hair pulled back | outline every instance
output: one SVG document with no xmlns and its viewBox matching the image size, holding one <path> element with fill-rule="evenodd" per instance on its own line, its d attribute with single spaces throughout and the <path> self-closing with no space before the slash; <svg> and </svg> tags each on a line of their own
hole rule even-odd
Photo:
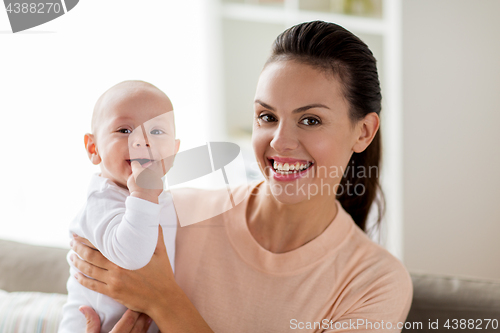
<svg viewBox="0 0 500 333">
<path fill-rule="evenodd" d="M 353 125 L 368 114 L 374 112 L 380 115 L 381 107 L 381 92 L 376 64 L 376 60 L 366 44 L 350 32 L 337 24 L 320 21 L 314 21 L 296 25 L 288 29 L 279 35 L 274 42 L 271 55 L 266 64 L 282 60 L 295 60 L 312 66 L 329 73 L 340 79 L 343 93 L 350 106 L 349 117 Z M 377 226 L 379 225 L 384 212 L 384 198 L 379 181 L 378 174 L 380 169 L 381 155 L 381 135 L 379 130 L 370 145 L 361 153 L 353 153 L 342 179 L 339 188 L 345 189 L 348 183 L 353 188 L 360 183 L 364 189 L 363 194 L 359 195 L 346 191 L 337 194 L 337 198 L 345 210 L 350 214 L 357 225 L 367 233 L 366 222 L 371 206 L 375 202 L 378 208 Z M 364 168 L 365 172 L 363 177 L 356 177 L 360 168 Z M 368 172 L 375 169 L 374 173 Z"/>
</svg>

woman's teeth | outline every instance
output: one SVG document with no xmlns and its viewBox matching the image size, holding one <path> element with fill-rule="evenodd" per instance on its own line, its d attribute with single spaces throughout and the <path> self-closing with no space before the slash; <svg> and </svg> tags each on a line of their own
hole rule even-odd
<svg viewBox="0 0 500 333">
<path fill-rule="evenodd" d="M 282 163 L 275 161 L 273 163 L 273 167 L 275 171 L 281 174 L 288 174 L 300 172 L 305 170 L 311 166 L 312 165 L 311 161 L 304 164 L 297 162 L 295 164 L 289 163 Z"/>
</svg>

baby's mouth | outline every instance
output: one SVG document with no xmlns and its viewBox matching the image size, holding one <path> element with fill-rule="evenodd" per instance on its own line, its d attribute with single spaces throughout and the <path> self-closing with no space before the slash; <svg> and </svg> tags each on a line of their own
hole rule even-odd
<svg viewBox="0 0 500 333">
<path fill-rule="evenodd" d="M 154 162 L 154 160 L 149 159 L 137 158 L 135 159 L 130 159 L 126 160 L 129 165 L 130 165 L 132 161 L 136 161 L 140 163 L 141 165 L 142 166 L 150 162 Z"/>
</svg>

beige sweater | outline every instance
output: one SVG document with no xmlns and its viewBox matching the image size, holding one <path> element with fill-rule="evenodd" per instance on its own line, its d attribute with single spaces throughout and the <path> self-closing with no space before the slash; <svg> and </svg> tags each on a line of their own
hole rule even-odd
<svg viewBox="0 0 500 333">
<path fill-rule="evenodd" d="M 248 200 L 246 198 L 234 208 L 211 219 L 178 229 L 176 243 L 176 280 L 215 333 L 258 332 L 399 332 L 398 322 L 404 322 L 411 304 L 412 286 L 409 275 L 402 263 L 381 247 L 370 240 L 337 201 L 338 212 L 336 217 L 323 233 L 310 242 L 290 252 L 278 254 L 269 252 L 257 243 L 247 228 L 245 214 Z M 175 208 L 190 207 L 193 212 L 216 209 L 227 200 L 227 191 L 211 191 L 184 189 L 173 193 Z M 243 193 L 246 189 L 240 186 L 235 192 Z"/>
</svg>

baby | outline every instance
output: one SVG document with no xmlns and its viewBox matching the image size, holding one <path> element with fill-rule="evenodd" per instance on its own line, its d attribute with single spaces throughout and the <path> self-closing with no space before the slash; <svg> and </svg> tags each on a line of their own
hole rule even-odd
<svg viewBox="0 0 500 333">
<path fill-rule="evenodd" d="M 123 268 L 133 270 L 141 268 L 149 262 L 156 247 L 158 236 L 158 226 L 162 225 L 167 254 L 174 269 L 175 239 L 177 220 L 170 193 L 164 191 L 161 179 L 172 165 L 173 158 L 179 149 L 179 140 L 175 140 L 175 130 L 172 104 L 167 96 L 153 85 L 140 81 L 125 81 L 112 87 L 101 96 L 95 106 L 92 121 L 92 134 L 86 134 L 84 140 L 87 153 L 91 162 L 96 165 L 100 165 L 101 173 L 92 177 L 87 194 L 87 202 L 70 226 L 70 232 L 86 238 L 107 258 Z M 70 250 L 68 257 L 71 275 L 67 283 L 68 300 L 63 309 L 63 319 L 59 328 L 59 333 L 71 333 L 84 332 L 86 324 L 85 319 L 78 309 L 82 305 L 89 305 L 99 314 L 101 321 L 101 332 L 109 332 L 127 309 L 124 306 L 108 297 L 85 288 L 78 283 L 74 277 L 77 272 L 76 267 L 71 263 L 70 256 L 76 254 Z M 157 326 L 153 323 L 148 332 L 158 332 Z"/>
</svg>

